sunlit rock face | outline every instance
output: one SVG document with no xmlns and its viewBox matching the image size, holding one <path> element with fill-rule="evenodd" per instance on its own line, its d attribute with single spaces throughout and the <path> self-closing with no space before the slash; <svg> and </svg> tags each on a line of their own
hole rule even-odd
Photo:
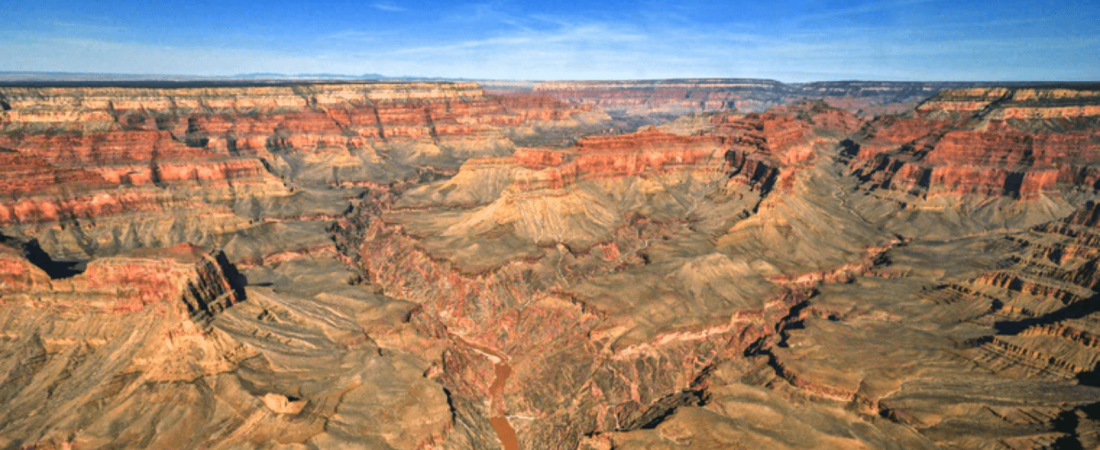
<svg viewBox="0 0 1100 450">
<path fill-rule="evenodd" d="M 656 82 L 547 83 L 488 95 L 474 83 L 321 84 L 168 88 L 0 88 L 0 381 L 0 448 L 710 449 L 715 448 L 1092 448 L 1100 445 L 1096 310 L 1100 296 L 1096 154 L 1100 154 L 1100 94 L 1090 86 L 946 88 L 946 84 L 842 82 L 793 85 L 755 80 L 676 80 Z"/>
</svg>

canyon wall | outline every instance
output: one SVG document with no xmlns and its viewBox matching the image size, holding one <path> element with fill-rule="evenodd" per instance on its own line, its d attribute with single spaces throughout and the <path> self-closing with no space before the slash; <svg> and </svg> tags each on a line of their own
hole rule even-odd
<svg viewBox="0 0 1100 450">
<path fill-rule="evenodd" d="M 1096 336 L 1098 187 L 1096 177 L 1100 94 L 1088 86 L 944 88 L 951 84 L 851 82 L 792 84 L 755 80 L 667 80 L 663 81 L 500 84 L 489 95 L 474 83 L 392 83 L 129 87 L 0 87 L 0 323 L 0 430 L 0 448 L 177 448 L 580 449 L 657 448 L 1092 448 L 1099 444 Z M 622 115 L 646 115 L 659 124 L 621 133 Z M 895 104 L 920 102 L 898 114 L 885 114 Z"/>
<path fill-rule="evenodd" d="M 847 145 L 857 174 L 873 187 L 911 193 L 920 196 L 977 194 L 1028 197 L 1055 195 L 1062 190 L 1076 188 L 1095 189 L 1097 184 L 1097 157 L 1100 141 L 1095 127 L 1100 121 L 1100 91 L 1087 89 L 976 88 L 945 92 L 924 102 L 908 117 L 886 117 L 871 123 Z"/>
<path fill-rule="evenodd" d="M 544 97 L 489 98 L 473 83 L 383 83 L 238 87 L 141 88 L 12 87 L 0 89 L 6 106 L 0 114 L 0 156 L 7 170 L 0 177 L 0 225 L 11 226 L 37 237 L 48 251 L 72 258 L 148 245 L 157 246 L 183 242 L 224 246 L 229 234 L 252 228 L 273 214 L 310 215 L 314 203 L 295 192 L 288 182 L 322 186 L 355 186 L 384 183 L 411 176 L 426 165 L 448 171 L 470 157 L 510 155 L 515 145 L 509 136 L 525 136 L 544 129 L 583 130 L 598 126 L 607 117 L 598 112 L 565 106 Z"/>
</svg>

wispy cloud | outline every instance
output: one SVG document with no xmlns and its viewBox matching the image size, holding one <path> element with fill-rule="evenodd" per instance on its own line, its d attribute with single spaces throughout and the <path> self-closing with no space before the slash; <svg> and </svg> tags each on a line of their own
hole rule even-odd
<svg viewBox="0 0 1100 450">
<path fill-rule="evenodd" d="M 382 33 L 356 30 L 345 30 L 320 36 L 321 40 L 354 41 L 360 42 L 375 41 L 379 39 Z"/>
<path fill-rule="evenodd" d="M 96 33 L 121 31 L 126 28 L 119 26 L 112 26 L 95 23 L 74 22 L 70 21 L 54 20 L 49 22 L 49 25 L 63 30 L 81 32 L 92 32 Z"/>
<path fill-rule="evenodd" d="M 524 46 L 542 46 L 566 43 L 583 43 L 587 45 L 605 46 L 611 44 L 630 42 L 641 42 L 649 39 L 646 35 L 629 30 L 619 29 L 603 24 L 589 24 L 585 25 L 567 27 L 551 31 L 539 31 L 527 30 L 487 39 L 470 40 L 449 44 L 403 48 L 385 53 L 389 55 L 427 54 L 443 54 L 459 50 L 490 49 L 515 51 Z"/>
<path fill-rule="evenodd" d="M 503 10 L 494 3 L 476 3 L 478 4 L 465 5 L 446 16 L 444 20 L 451 23 L 470 24 L 480 23 L 493 25 L 501 24 L 525 31 L 531 31 L 537 28 L 537 24 L 546 20 L 532 15 L 519 15 L 510 13 Z"/>
<path fill-rule="evenodd" d="M 316 72 L 482 78 L 540 79 L 608 79 L 686 77 L 746 77 L 801 81 L 828 79 L 972 79 L 1011 80 L 1034 79 L 1095 79 L 1100 62 L 1081 58 L 1100 48 L 1100 34 L 1083 32 L 1067 35 L 1045 32 L 1065 20 L 1057 17 L 916 14 L 896 23 L 878 20 L 834 20 L 895 8 L 902 10 L 935 0 L 895 0 L 882 4 L 862 3 L 846 8 L 792 16 L 774 27 L 730 19 L 700 20 L 696 11 L 685 9 L 664 20 L 647 15 L 654 7 L 624 15 L 594 14 L 581 17 L 566 11 L 532 13 L 507 2 L 468 4 L 416 15 L 426 17 L 417 23 L 391 20 L 395 15 L 372 13 L 363 21 L 345 21 L 310 35 L 286 33 L 271 42 L 295 42 L 294 47 L 247 40 L 202 41 L 160 40 L 133 41 L 135 33 L 110 32 L 111 25 L 127 23 L 104 21 L 104 30 L 75 31 L 85 24 L 44 20 L 31 29 L 0 32 L 0 59 L 0 70 L 165 73 L 211 75 L 256 72 L 309 73 Z M 396 13 L 405 10 L 404 4 L 379 2 L 372 9 Z M 789 26 L 800 21 L 819 21 L 811 26 Z"/>
<path fill-rule="evenodd" d="M 835 9 L 828 11 L 803 15 L 796 18 L 796 22 L 811 21 L 818 21 L 856 15 L 896 9 L 908 6 L 937 2 L 943 0 L 895 0 L 893 1 L 871 2 L 845 8 Z"/>
<path fill-rule="evenodd" d="M 371 5 L 373 8 L 384 11 L 391 12 L 403 12 L 407 11 L 407 9 L 387 3 L 378 2 L 380 3 L 375 3 Z"/>
</svg>

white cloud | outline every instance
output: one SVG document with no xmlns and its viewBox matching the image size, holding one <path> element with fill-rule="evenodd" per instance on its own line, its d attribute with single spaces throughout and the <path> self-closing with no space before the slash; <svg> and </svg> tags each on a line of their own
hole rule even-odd
<svg viewBox="0 0 1100 450">
<path fill-rule="evenodd" d="M 11 56 L 0 59 L 0 70 L 225 75 L 248 72 L 381 74 L 475 78 L 542 79 L 606 79 L 688 77 L 748 77 L 800 81 L 853 78 L 910 80 L 955 79 L 961 80 L 1082 79 L 1095 78 L 1100 62 L 1066 64 L 1075 55 L 1088 54 L 1100 46 L 1100 36 L 1069 39 L 989 36 L 976 39 L 972 34 L 924 33 L 886 27 L 854 27 L 780 34 L 728 27 L 704 27 L 673 24 L 650 27 L 604 21 L 557 20 L 549 17 L 520 18 L 496 13 L 490 6 L 468 9 L 485 21 L 516 20 L 527 28 L 499 28 L 483 37 L 448 41 L 444 37 L 413 40 L 396 30 L 371 31 L 348 29 L 315 38 L 313 51 L 255 50 L 226 46 L 169 48 L 110 40 L 0 35 L 0 52 Z"/>
<path fill-rule="evenodd" d="M 407 9 L 386 3 L 375 3 L 370 6 L 376 9 L 384 11 L 393 12 L 403 12 Z"/>
<path fill-rule="evenodd" d="M 815 21 L 855 15 L 901 8 L 907 6 L 942 1 L 940 0 L 895 0 L 891 1 L 866 3 L 845 8 L 835 9 L 825 12 L 809 14 L 800 16 L 795 19 L 797 21 Z"/>
</svg>

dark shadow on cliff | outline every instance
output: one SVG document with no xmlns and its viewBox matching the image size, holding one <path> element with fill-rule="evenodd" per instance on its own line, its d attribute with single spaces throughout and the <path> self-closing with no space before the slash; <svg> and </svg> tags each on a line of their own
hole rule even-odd
<svg viewBox="0 0 1100 450">
<path fill-rule="evenodd" d="M 51 279 L 61 279 L 70 278 L 83 273 L 86 269 L 87 260 L 55 260 L 43 250 L 36 239 L 22 240 L 0 234 L 0 244 L 21 251 L 27 260 L 47 273 Z"/>
<path fill-rule="evenodd" d="M 217 263 L 223 272 L 231 288 L 235 293 L 239 301 L 243 301 L 247 299 L 245 287 L 249 284 L 246 276 L 239 271 L 235 265 L 230 262 L 224 252 L 218 251 L 215 257 Z"/>
<path fill-rule="evenodd" d="M 1078 429 L 1081 419 L 1092 421 L 1100 420 L 1100 403 L 1094 403 L 1065 411 L 1055 418 L 1052 423 L 1054 430 L 1061 433 L 1065 433 L 1065 435 L 1057 439 L 1050 448 L 1061 450 L 1082 450 L 1086 448 L 1082 443 L 1080 438 Z"/>
</svg>

